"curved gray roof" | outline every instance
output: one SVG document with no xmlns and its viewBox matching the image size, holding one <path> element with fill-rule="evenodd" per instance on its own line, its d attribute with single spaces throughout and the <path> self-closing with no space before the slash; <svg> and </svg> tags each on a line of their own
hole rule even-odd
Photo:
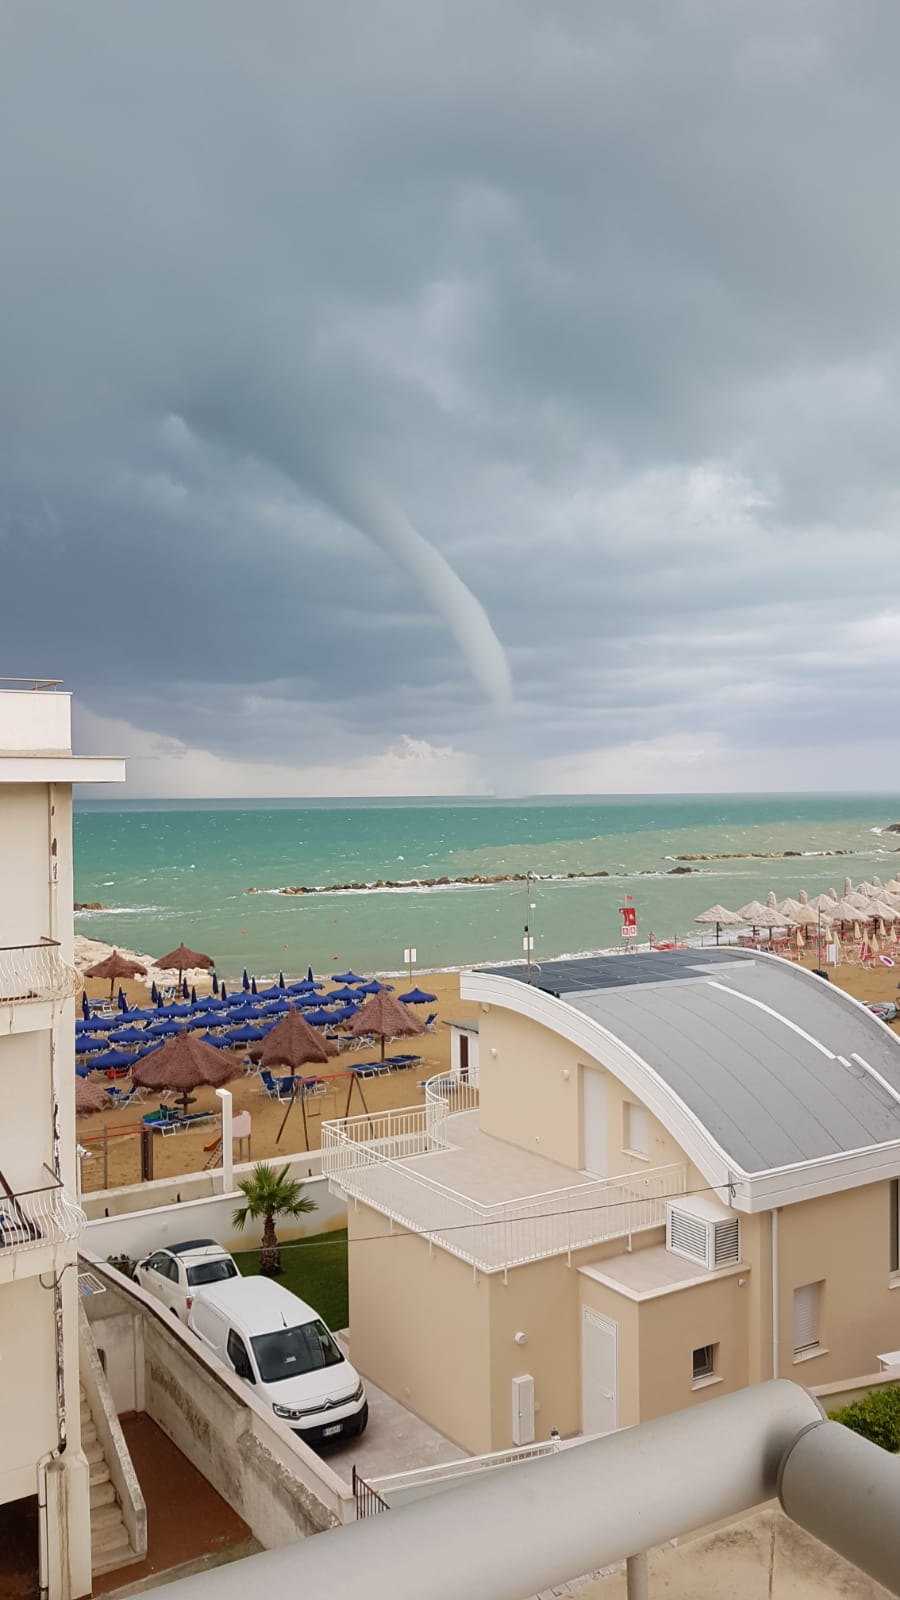
<svg viewBox="0 0 900 1600">
<path fill-rule="evenodd" d="M 600 1023 L 643 1059 L 670 1087 L 741 1170 L 751 1174 L 900 1140 L 900 1040 L 839 990 L 784 961 L 730 949 L 641 954 L 543 964 L 536 984 Z M 526 979 L 524 968 L 505 968 L 497 976 Z"/>
</svg>

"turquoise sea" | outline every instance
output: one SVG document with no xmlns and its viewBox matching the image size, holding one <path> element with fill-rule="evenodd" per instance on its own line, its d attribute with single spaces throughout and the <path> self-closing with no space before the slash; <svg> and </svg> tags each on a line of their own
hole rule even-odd
<svg viewBox="0 0 900 1600">
<path fill-rule="evenodd" d="M 695 915 L 716 901 L 735 908 L 774 889 L 779 898 L 805 887 L 813 894 L 848 877 L 893 876 L 900 837 L 880 831 L 900 817 L 900 796 L 778 796 L 561 798 L 529 801 L 243 802 L 83 802 L 75 806 L 75 900 L 102 902 L 107 910 L 76 914 L 77 933 L 157 956 L 182 940 L 214 956 L 221 975 L 239 974 L 245 965 L 260 975 L 300 969 L 386 971 L 402 968 L 404 947 L 414 946 L 421 969 L 520 958 L 527 896 L 523 884 L 307 895 L 247 894 L 246 889 L 527 871 L 546 876 L 532 891 L 535 958 L 606 948 L 619 943 L 619 908 L 629 893 L 638 912 L 639 935 L 661 938 L 692 929 Z M 801 858 L 694 863 L 690 875 L 670 875 L 678 854 L 800 850 Z M 560 881 L 552 875 L 603 869 L 611 876 L 597 881 Z M 824 851 L 848 851 L 844 858 L 829 858 Z"/>
</svg>

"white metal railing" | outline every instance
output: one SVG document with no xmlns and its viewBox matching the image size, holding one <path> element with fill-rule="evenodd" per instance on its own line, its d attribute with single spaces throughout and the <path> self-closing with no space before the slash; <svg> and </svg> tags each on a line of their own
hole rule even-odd
<svg viewBox="0 0 900 1600">
<path fill-rule="evenodd" d="M 38 944 L 6 947 L 0 947 L 0 1003 L 32 1001 L 63 1000 L 75 994 L 80 982 L 79 974 L 61 958 L 58 942 L 45 940 Z"/>
<path fill-rule="evenodd" d="M 53 690 L 61 686 L 64 680 L 14 677 L 0 677 L 0 692 L 41 692 Z"/>
<path fill-rule="evenodd" d="M 0 1260 L 6 1255 L 71 1241 L 79 1237 L 86 1223 L 85 1214 L 58 1182 L 54 1184 L 19 1192 L 6 1192 L 0 1187 Z"/>
<path fill-rule="evenodd" d="M 425 1085 L 426 1124 L 428 1133 L 435 1145 L 445 1146 L 447 1138 L 447 1119 L 460 1113 L 477 1109 L 479 1104 L 478 1087 L 451 1075 L 442 1075 L 431 1079 Z"/>
<path fill-rule="evenodd" d="M 322 1169 L 333 1187 L 428 1238 L 487 1274 L 665 1225 L 667 1199 L 684 1193 L 686 1173 L 681 1163 L 487 1205 L 430 1178 L 423 1163 L 410 1160 L 443 1146 L 434 1140 L 428 1124 L 429 1106 L 323 1123 L 322 1132 Z"/>
<path fill-rule="evenodd" d="M 413 1491 L 445 1484 L 449 1486 L 470 1477 L 476 1477 L 490 1471 L 520 1464 L 584 1444 L 596 1435 L 582 1435 L 572 1439 L 563 1440 L 558 1437 L 524 1446 L 477 1456 L 463 1458 L 394 1474 L 372 1477 L 366 1484 L 391 1506 L 396 1498 L 398 1503 Z"/>
</svg>

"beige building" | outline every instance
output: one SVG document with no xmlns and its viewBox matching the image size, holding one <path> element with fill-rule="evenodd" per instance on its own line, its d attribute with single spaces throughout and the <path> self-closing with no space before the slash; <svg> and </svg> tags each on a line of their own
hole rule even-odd
<svg viewBox="0 0 900 1600">
<path fill-rule="evenodd" d="M 77 1204 L 74 1120 L 74 999 L 77 974 L 73 969 L 72 783 L 124 778 L 123 762 L 75 758 L 70 750 L 70 700 L 52 685 L 34 686 L 0 679 L 0 1083 L 3 1089 L 0 1134 L 0 1554 L 31 1549 L 49 1600 L 88 1593 L 91 1586 L 88 1464 L 81 1448 L 77 1303 L 76 1239 L 85 1220 Z"/>
<path fill-rule="evenodd" d="M 521 969 L 464 973 L 461 994 L 478 1005 L 478 1087 L 456 1075 L 429 1084 L 425 1106 L 325 1125 L 324 1170 L 349 1199 L 351 1356 L 360 1370 L 471 1452 L 498 1450 L 550 1434 L 606 1433 L 778 1375 L 815 1385 L 877 1368 L 879 1354 L 900 1348 L 900 1229 L 900 1042 L 862 1006 L 822 980 L 773 957 L 722 949 L 545 963 L 530 985 Z"/>
</svg>

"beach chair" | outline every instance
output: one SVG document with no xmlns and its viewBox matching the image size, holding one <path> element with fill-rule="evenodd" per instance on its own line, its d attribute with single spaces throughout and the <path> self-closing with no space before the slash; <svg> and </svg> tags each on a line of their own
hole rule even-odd
<svg viewBox="0 0 900 1600">
<path fill-rule="evenodd" d="M 436 1032 L 437 1016 L 438 1016 L 437 1012 L 432 1012 L 425 1020 L 425 1027 L 428 1032 Z"/>
<path fill-rule="evenodd" d="M 376 1074 L 376 1067 L 380 1066 L 380 1063 L 369 1062 L 364 1064 L 350 1065 L 349 1070 L 359 1077 L 364 1078 L 373 1078 Z"/>
<path fill-rule="evenodd" d="M 111 1085 L 105 1090 L 114 1109 L 122 1109 L 133 1104 L 144 1102 L 144 1092 L 136 1085 L 130 1084 L 120 1089 Z"/>
<path fill-rule="evenodd" d="M 281 1078 L 276 1080 L 269 1069 L 261 1069 L 259 1074 L 263 1092 L 270 1098 L 280 1101 L 290 1097 L 292 1091 L 290 1078 Z"/>
</svg>

